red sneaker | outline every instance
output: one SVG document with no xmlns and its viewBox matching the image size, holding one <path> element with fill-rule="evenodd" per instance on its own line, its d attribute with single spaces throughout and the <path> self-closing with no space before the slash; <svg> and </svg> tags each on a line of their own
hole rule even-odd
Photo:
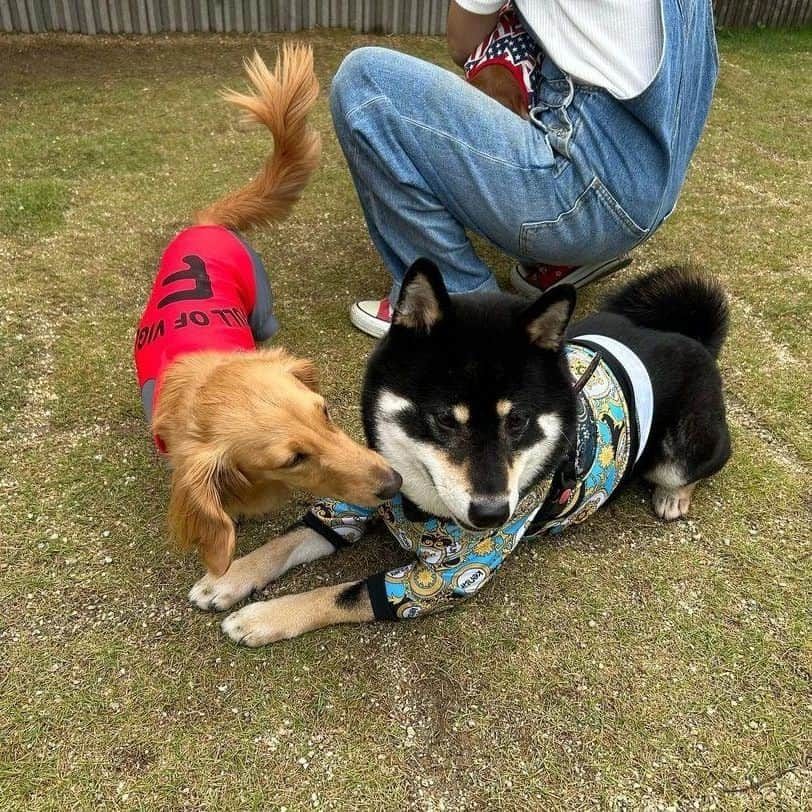
<svg viewBox="0 0 812 812">
<path fill-rule="evenodd" d="M 518 293 L 533 298 L 559 284 L 566 283 L 578 288 L 611 274 L 629 265 L 632 260 L 627 253 L 606 262 L 579 266 L 561 266 L 546 264 L 540 264 L 536 266 L 525 266 L 517 262 L 511 270 L 510 279 L 511 284 Z"/>
<path fill-rule="evenodd" d="M 389 299 L 386 297 L 381 300 L 364 300 L 355 302 L 350 309 L 350 319 L 352 324 L 363 332 L 376 338 L 380 338 L 388 332 L 391 322 L 392 314 Z"/>
</svg>

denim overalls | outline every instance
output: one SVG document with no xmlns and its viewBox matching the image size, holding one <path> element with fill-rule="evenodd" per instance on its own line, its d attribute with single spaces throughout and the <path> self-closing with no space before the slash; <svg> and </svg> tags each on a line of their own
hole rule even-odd
<svg viewBox="0 0 812 812">
<path fill-rule="evenodd" d="M 673 209 L 708 113 L 718 68 L 710 0 L 662 0 L 664 43 L 662 62 L 653 82 L 638 98 L 620 101 L 603 89 L 575 84 L 546 59 L 540 100 L 529 123 L 467 83 L 460 76 L 425 61 L 385 48 L 360 48 L 346 56 L 333 81 L 330 100 L 334 126 L 349 167 L 373 243 L 394 279 L 389 298 L 395 302 L 406 270 L 417 257 L 428 257 L 439 265 L 450 293 L 498 289 L 489 266 L 479 257 L 468 235 L 479 234 L 504 252 L 523 261 L 575 265 L 612 259 L 646 239 Z"/>
<path fill-rule="evenodd" d="M 594 188 L 594 196 L 603 196 L 606 205 L 622 200 L 616 212 L 620 220 L 626 220 L 630 235 L 638 234 L 642 238 L 654 231 L 675 207 L 689 163 L 704 127 L 719 69 L 711 6 L 709 0 L 663 0 L 661 7 L 665 42 L 660 65 L 652 83 L 641 95 L 629 100 L 618 100 L 599 88 L 575 84 L 548 59 L 543 62 L 539 103 L 531 112 L 531 119 L 546 135 L 554 154 L 568 160 L 584 185 L 596 178 L 601 180 Z M 622 127 L 623 139 L 607 137 L 605 121 Z M 573 212 L 566 228 L 576 227 L 573 221 L 586 215 Z M 553 239 L 552 232 L 546 231 L 545 240 Z M 586 199 L 581 206 L 592 205 Z"/>
</svg>

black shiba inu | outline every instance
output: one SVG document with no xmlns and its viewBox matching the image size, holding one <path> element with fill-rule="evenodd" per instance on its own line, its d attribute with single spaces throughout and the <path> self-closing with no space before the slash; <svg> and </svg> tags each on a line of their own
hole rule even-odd
<svg viewBox="0 0 812 812">
<path fill-rule="evenodd" d="M 444 599 L 464 597 L 479 589 L 523 535 L 583 520 L 635 472 L 654 485 L 652 501 L 656 514 L 667 521 L 686 516 L 696 483 L 720 470 L 731 453 L 717 358 L 727 332 L 726 296 L 715 282 L 695 271 L 668 267 L 633 281 L 608 299 L 601 311 L 568 328 L 575 301 L 575 290 L 562 284 L 531 303 L 507 294 L 448 295 L 436 266 L 419 259 L 406 276 L 390 330 L 370 358 L 362 400 L 367 439 L 403 477 L 402 493 L 381 515 L 401 543 L 417 554 L 418 563 L 362 581 L 249 605 L 225 619 L 222 629 L 236 640 L 253 647 L 335 623 L 415 616 L 447 604 Z M 196 585 L 189 597 L 202 608 L 224 609 L 301 562 L 327 555 L 361 535 L 373 512 L 354 514 L 352 506 L 333 502 L 287 533 L 236 562 L 223 578 Z M 416 528 L 413 543 L 405 525 Z"/>
<path fill-rule="evenodd" d="M 500 293 L 449 297 L 436 270 L 418 263 L 407 278 L 390 335 L 378 345 L 369 363 L 363 398 L 363 411 L 367 438 L 403 476 L 402 494 L 426 513 L 453 518 L 461 524 L 475 527 L 499 525 L 507 519 L 522 493 L 560 461 L 574 430 L 575 398 L 560 346 L 574 305 L 574 291 L 568 286 L 555 287 L 528 307 L 526 300 Z M 651 380 L 655 407 L 649 438 L 635 471 L 654 484 L 654 509 L 661 518 L 672 519 L 686 515 L 693 485 L 721 469 L 730 453 L 721 383 L 715 361 L 727 332 L 727 304 L 722 290 L 704 275 L 681 268 L 666 268 L 629 284 L 605 302 L 603 310 L 566 329 L 567 338 L 590 334 L 611 337 L 640 358 Z M 397 397 L 417 405 L 393 420 L 386 415 L 397 412 Z M 528 341 L 529 330 L 537 331 L 536 341 Z"/>
</svg>

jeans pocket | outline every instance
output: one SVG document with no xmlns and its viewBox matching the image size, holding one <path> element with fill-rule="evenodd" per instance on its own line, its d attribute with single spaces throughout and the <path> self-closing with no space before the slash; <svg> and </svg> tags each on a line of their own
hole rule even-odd
<svg viewBox="0 0 812 812">
<path fill-rule="evenodd" d="M 551 264 L 572 265 L 604 261 L 613 258 L 637 245 L 648 235 L 649 230 L 638 225 L 596 176 L 577 198 L 572 207 L 553 219 L 525 223 L 521 226 L 520 249 L 524 258 Z"/>
</svg>

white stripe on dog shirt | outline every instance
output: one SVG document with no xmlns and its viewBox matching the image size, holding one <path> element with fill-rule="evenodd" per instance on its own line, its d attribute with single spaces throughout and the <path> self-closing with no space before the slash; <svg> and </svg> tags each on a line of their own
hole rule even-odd
<svg viewBox="0 0 812 812">
<path fill-rule="evenodd" d="M 605 348 L 618 362 L 624 369 L 632 387 L 635 403 L 635 418 L 638 429 L 638 450 L 635 462 L 639 461 L 645 449 L 650 432 L 653 418 L 654 401 L 653 390 L 650 377 L 645 366 L 636 354 L 628 347 L 615 339 L 605 336 L 594 334 L 571 336 L 572 341 L 584 340 Z"/>
</svg>

